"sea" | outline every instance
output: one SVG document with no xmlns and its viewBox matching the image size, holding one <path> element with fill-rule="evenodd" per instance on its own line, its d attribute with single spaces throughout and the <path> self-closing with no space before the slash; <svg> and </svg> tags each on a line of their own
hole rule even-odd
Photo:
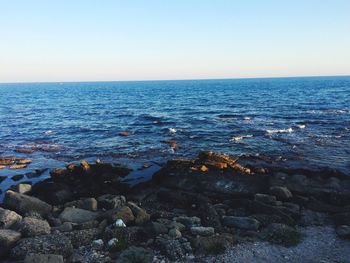
<svg viewBox="0 0 350 263">
<path fill-rule="evenodd" d="M 93 161 L 97 159 L 129 166 L 134 169 L 128 180 L 137 182 L 149 179 L 156 170 L 170 158 L 181 157 L 193 158 L 202 150 L 210 150 L 232 155 L 243 155 L 266 156 L 271 160 L 287 167 L 300 168 L 313 170 L 326 169 L 335 170 L 350 176 L 350 77 L 316 77 L 282 78 L 203 80 L 107 82 L 37 83 L 0 83 L 0 156 L 13 156 L 30 159 L 34 161 L 25 169 L 14 170 L 7 167 L 0 170 L 0 176 L 8 177 L 0 183 L 0 189 L 4 190 L 10 186 L 19 182 L 41 180 L 49 176 L 49 169 L 63 166 L 70 162 L 76 162 L 83 159 Z M 11 178 L 19 173 L 25 175 L 20 181 L 14 182 Z M 27 176 L 35 171 L 41 175 L 35 178 Z"/>
</svg>

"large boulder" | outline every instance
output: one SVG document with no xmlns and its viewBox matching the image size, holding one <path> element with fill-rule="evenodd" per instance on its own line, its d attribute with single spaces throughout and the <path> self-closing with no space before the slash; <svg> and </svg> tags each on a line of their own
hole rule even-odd
<svg viewBox="0 0 350 263">
<path fill-rule="evenodd" d="M 52 234 L 50 235 L 45 235 L 28 238 L 21 239 L 11 251 L 11 257 L 16 260 L 24 259 L 26 255 L 31 254 L 51 254 L 62 255 L 65 259 L 71 256 L 73 252 L 73 247 L 69 238 L 61 234 Z"/>
<path fill-rule="evenodd" d="M 18 222 L 22 219 L 22 216 L 21 216 L 15 212 L 10 210 L 4 209 L 0 207 L 0 229 L 3 228 L 9 228 L 13 225 Z"/>
<path fill-rule="evenodd" d="M 260 225 L 259 221 L 253 218 L 245 217 L 228 216 L 224 216 L 223 219 L 223 225 L 228 227 L 232 227 L 249 230 L 258 230 L 258 229 Z"/>
<path fill-rule="evenodd" d="M 24 215 L 27 213 L 31 212 L 35 212 L 41 215 L 42 216 L 46 216 L 50 214 L 52 209 L 52 206 L 41 200 L 37 198 L 23 194 L 17 193 L 13 191 L 9 190 L 8 190 L 5 195 L 4 202 L 3 202 L 5 206 L 17 212 L 22 215 Z"/>
<path fill-rule="evenodd" d="M 18 225 L 18 231 L 20 231 L 24 237 L 31 237 L 39 235 L 43 235 L 50 234 L 51 229 L 50 226 L 46 220 L 43 220 L 31 217 L 25 217 Z"/>
<path fill-rule="evenodd" d="M 17 232 L 13 230 L 5 229 L 0 229 L 0 258 L 6 255 L 8 252 L 15 244 L 21 237 L 21 233 Z"/>
<path fill-rule="evenodd" d="M 78 208 L 66 207 L 63 211 L 59 216 L 60 220 L 63 222 L 70 222 L 80 224 L 95 220 L 98 216 L 99 215 L 97 212 L 93 212 L 88 210 L 80 209 Z"/>
</svg>

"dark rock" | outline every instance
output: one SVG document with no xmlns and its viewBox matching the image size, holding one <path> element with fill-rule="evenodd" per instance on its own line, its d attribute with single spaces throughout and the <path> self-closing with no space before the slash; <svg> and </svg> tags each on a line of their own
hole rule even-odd
<svg viewBox="0 0 350 263">
<path fill-rule="evenodd" d="M 108 241 L 114 238 L 116 238 L 118 241 L 117 247 L 113 248 L 117 251 L 123 250 L 124 249 L 129 246 L 137 244 L 143 242 L 147 241 L 148 236 L 145 229 L 142 227 L 135 226 L 131 227 L 111 227 L 111 226 L 106 228 L 103 235 L 103 240 Z"/>
<path fill-rule="evenodd" d="M 222 234 L 213 236 L 207 237 L 205 237 L 199 236 L 192 241 L 192 245 L 195 249 L 197 254 L 218 254 L 222 253 L 228 248 L 232 246 L 236 241 L 233 235 L 227 234 Z"/>
<path fill-rule="evenodd" d="M 301 214 L 300 225 L 305 226 L 312 226 L 314 225 L 319 226 L 328 224 L 332 224 L 331 219 L 329 215 L 325 213 L 317 212 L 306 209 L 301 210 Z"/>
<path fill-rule="evenodd" d="M 282 200 L 283 201 L 291 199 L 293 196 L 289 189 L 285 187 L 279 186 L 273 186 L 275 187 L 271 187 L 269 190 L 272 195 L 276 196 L 278 200 Z"/>
<path fill-rule="evenodd" d="M 339 237 L 347 239 L 350 239 L 350 226 L 348 225 L 341 225 L 336 228 L 336 233 L 337 233 Z"/>
<path fill-rule="evenodd" d="M 244 229 L 249 230 L 258 230 L 258 229 L 260 225 L 259 221 L 253 218 L 245 217 L 226 216 L 224 216 L 223 219 L 223 225 L 227 226 L 228 227 L 232 227 Z"/>
<path fill-rule="evenodd" d="M 119 257 L 118 260 L 119 263 L 149 263 L 153 262 L 153 252 L 149 250 L 145 249 L 141 247 L 132 246 L 122 252 Z"/>
<path fill-rule="evenodd" d="M 50 226 L 47 221 L 29 217 L 25 217 L 18 225 L 18 231 L 20 231 L 24 237 L 31 237 L 39 235 L 43 235 L 50 234 L 51 229 Z"/>
<path fill-rule="evenodd" d="M 44 200 L 53 205 L 61 205 L 73 199 L 73 194 L 71 189 L 68 185 L 60 183 L 48 181 L 43 181 L 36 184 L 32 187 L 32 194 L 40 199 Z"/>
<path fill-rule="evenodd" d="M 24 175 L 22 174 L 17 174 L 19 175 L 15 175 L 10 178 L 14 181 L 18 181 L 22 179 L 23 179 Z"/>
<path fill-rule="evenodd" d="M 108 194 L 100 196 L 98 199 L 97 198 L 99 208 L 110 210 L 108 209 L 114 209 L 123 207 L 126 203 L 126 199 L 124 196 L 120 195 L 115 195 Z"/>
<path fill-rule="evenodd" d="M 193 217 L 184 216 L 180 216 L 175 218 L 176 221 L 181 223 L 187 227 L 189 230 L 192 227 L 196 226 L 200 226 L 201 224 L 201 219 L 197 217 L 193 216 Z"/>
<path fill-rule="evenodd" d="M 22 220 L 22 216 L 21 216 L 15 212 L 10 210 L 4 209 L 0 207 L 0 229 L 3 228 L 9 228 L 16 223 Z"/>
<path fill-rule="evenodd" d="M 80 209 L 78 208 L 66 207 L 63 211 L 59 216 L 60 220 L 63 222 L 70 222 L 79 224 L 83 223 L 97 219 L 99 215 L 97 212 L 93 212 L 88 210 Z"/>
<path fill-rule="evenodd" d="M 134 222 L 135 218 L 135 217 L 132 211 L 128 206 L 123 206 L 125 207 L 114 209 L 107 211 L 101 215 L 101 217 L 108 220 L 108 222 L 112 223 L 114 222 L 118 219 L 122 219 L 125 224 L 128 224 Z"/>
<path fill-rule="evenodd" d="M 257 201 L 264 203 L 271 204 L 275 204 L 276 200 L 276 197 L 272 195 L 263 194 L 257 193 L 256 195 L 255 193 L 254 200 Z"/>
<path fill-rule="evenodd" d="M 347 212 L 343 213 L 339 213 L 332 216 L 334 217 L 332 217 L 336 225 L 350 225 L 350 212 Z"/>
<path fill-rule="evenodd" d="M 11 257 L 15 259 L 24 259 L 26 255 L 31 254 L 51 254 L 62 255 L 65 259 L 72 255 L 73 249 L 71 242 L 68 238 L 61 234 L 52 234 L 48 235 L 37 236 L 30 238 L 25 238 L 18 241 L 16 245 L 11 251 Z"/>
<path fill-rule="evenodd" d="M 261 238 L 275 244 L 283 245 L 288 247 L 289 246 L 294 246 L 300 243 L 302 237 L 300 232 L 296 229 L 285 224 L 273 223 L 266 228 L 261 232 L 260 237 Z"/>
<path fill-rule="evenodd" d="M 54 227 L 53 230 L 58 230 L 60 232 L 69 232 L 73 230 L 73 227 L 71 222 L 64 222 L 62 225 Z"/>
<path fill-rule="evenodd" d="M 21 235 L 20 233 L 13 230 L 7 229 L 0 229 L 0 258 L 6 256 L 9 251 L 21 237 Z"/>
<path fill-rule="evenodd" d="M 134 203 L 132 202 L 128 202 L 128 205 L 129 207 L 132 211 L 135 217 L 135 223 L 139 225 L 141 225 L 149 221 L 150 219 L 150 215 L 142 208 L 138 206 Z"/>
<path fill-rule="evenodd" d="M 309 202 L 307 204 L 307 208 L 311 210 L 319 212 L 332 213 L 339 213 L 343 211 L 344 210 L 340 207 L 332 205 L 327 204 L 315 199 L 316 198 L 310 198 Z"/>
<path fill-rule="evenodd" d="M 40 200 L 40 199 L 22 194 L 21 194 L 10 190 L 6 192 L 4 200 L 4 205 L 9 208 L 17 212 L 22 215 L 27 213 L 28 212 L 35 212 L 43 216 L 46 216 L 50 214 L 52 209 L 51 205 L 50 205 L 45 202 Z"/>
<path fill-rule="evenodd" d="M 164 234 L 168 233 L 168 227 L 165 225 L 161 223 L 157 222 L 151 222 L 151 225 L 152 231 L 155 235 Z"/>
<path fill-rule="evenodd" d="M 24 263 L 64 263 L 63 257 L 61 255 L 45 254 L 30 254 L 32 255 L 27 255 L 24 260 Z"/>
<path fill-rule="evenodd" d="M 182 236 L 181 232 L 176 228 L 173 228 L 169 230 L 168 235 L 171 237 L 176 239 L 177 238 L 181 238 Z"/>
<path fill-rule="evenodd" d="M 157 247 L 161 252 L 163 254 L 169 258 L 170 259 L 174 261 L 184 258 L 187 254 L 192 252 L 192 248 L 189 242 L 185 238 L 175 239 L 172 238 L 166 235 L 162 236 L 158 236 L 155 241 L 155 243 Z"/>
</svg>

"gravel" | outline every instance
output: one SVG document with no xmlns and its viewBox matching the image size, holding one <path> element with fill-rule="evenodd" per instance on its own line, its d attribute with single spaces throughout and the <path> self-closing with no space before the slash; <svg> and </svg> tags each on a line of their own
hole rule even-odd
<svg viewBox="0 0 350 263">
<path fill-rule="evenodd" d="M 333 227 L 327 226 L 313 227 L 301 228 L 302 233 L 305 235 L 303 241 L 298 245 L 294 247 L 285 247 L 271 244 L 266 242 L 258 241 L 254 243 L 242 243 L 237 245 L 226 251 L 226 253 L 218 256 L 205 258 L 204 262 L 213 263 L 225 262 L 236 263 L 268 263 L 272 262 L 277 263 L 293 262 L 298 263 L 350 263 L 350 240 L 343 240 L 338 238 Z"/>
</svg>

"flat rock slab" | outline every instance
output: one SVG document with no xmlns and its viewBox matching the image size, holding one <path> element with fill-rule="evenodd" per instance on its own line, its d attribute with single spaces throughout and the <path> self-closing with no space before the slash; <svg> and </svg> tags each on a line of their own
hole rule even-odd
<svg viewBox="0 0 350 263">
<path fill-rule="evenodd" d="M 79 224 L 95 220 L 98 216 L 99 214 L 96 212 L 94 212 L 82 209 L 69 207 L 66 207 L 63 212 L 59 215 L 59 217 L 62 221 L 63 222 L 70 222 Z"/>
<path fill-rule="evenodd" d="M 29 212 L 35 212 L 43 216 L 45 216 L 51 213 L 52 207 L 52 206 L 41 200 L 37 198 L 23 194 L 17 193 L 11 190 L 8 190 L 5 195 L 4 201 L 4 205 L 13 210 L 23 215 Z"/>
<path fill-rule="evenodd" d="M 61 255 L 47 254 L 34 254 L 30 255 L 27 255 L 25 258 L 24 263 L 64 263 L 63 258 Z"/>
</svg>

